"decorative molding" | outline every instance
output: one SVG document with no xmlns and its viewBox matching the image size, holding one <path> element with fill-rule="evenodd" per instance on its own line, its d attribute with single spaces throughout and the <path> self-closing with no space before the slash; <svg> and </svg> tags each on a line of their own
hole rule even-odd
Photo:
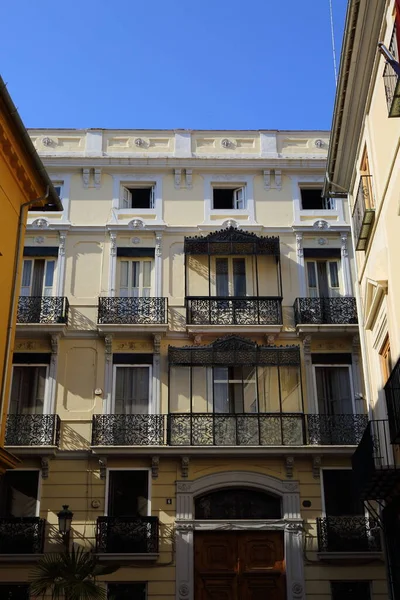
<svg viewBox="0 0 400 600">
<path fill-rule="evenodd" d="M 234 141 L 227 138 L 223 138 L 220 143 L 222 147 L 226 149 L 230 148 L 234 148 L 236 147 L 236 143 Z"/>
<path fill-rule="evenodd" d="M 23 342 L 16 342 L 15 349 L 14 351 L 34 350 L 37 348 L 37 343 L 32 341 L 27 341 Z"/>
<path fill-rule="evenodd" d="M 316 480 L 320 478 L 320 470 L 322 462 L 321 456 L 315 455 L 317 456 L 313 456 L 312 461 L 312 468 L 313 476 Z"/>
<path fill-rule="evenodd" d="M 144 139 L 140 138 L 135 138 L 134 143 L 137 147 L 146 147 L 147 144 L 146 143 Z"/>
<path fill-rule="evenodd" d="M 27 172 L 14 148 L 14 143 L 8 136 L 4 126 L 0 123 L 0 148 L 4 154 L 8 159 L 10 168 L 13 170 L 19 184 L 25 192 L 27 198 L 31 199 L 37 197 L 37 193 L 31 181 L 28 176 Z"/>
<path fill-rule="evenodd" d="M 269 169 L 263 171 L 264 187 L 265 190 L 270 190 L 271 186 L 271 172 Z"/>
<path fill-rule="evenodd" d="M 321 219 L 314 222 L 313 227 L 314 229 L 318 229 L 322 230 L 329 229 L 330 225 L 329 224 L 326 220 Z"/>
<path fill-rule="evenodd" d="M 99 458 L 98 463 L 99 461 L 100 479 L 104 480 L 106 479 L 107 465 L 107 458 L 105 457 L 101 457 L 103 458 Z"/>
<path fill-rule="evenodd" d="M 153 341 L 154 353 L 156 354 L 160 354 L 161 344 L 161 337 L 163 337 L 159 334 L 154 334 L 153 337 Z"/>
<path fill-rule="evenodd" d="M 112 257 L 116 256 L 117 250 L 117 236 L 115 233 L 111 233 L 110 231 L 110 253 Z"/>
<path fill-rule="evenodd" d="M 188 456 L 182 456 L 181 459 L 181 475 L 183 478 L 187 478 L 189 473 L 189 464 L 190 460 Z"/>
<path fill-rule="evenodd" d="M 160 460 L 159 456 L 152 456 L 151 469 L 152 473 L 152 477 L 153 479 L 157 479 L 159 474 L 159 466 Z"/>
<path fill-rule="evenodd" d="M 232 219 L 228 219 L 222 223 L 222 227 L 224 228 L 228 228 L 232 227 L 234 228 L 238 228 L 238 223 L 236 220 Z"/>
<path fill-rule="evenodd" d="M 42 457 L 41 460 L 41 474 L 43 479 L 47 479 L 49 474 L 49 459 L 46 457 Z"/>
<path fill-rule="evenodd" d="M 138 218 L 134 219 L 133 219 L 128 223 L 128 227 L 131 229 L 144 229 L 146 226 L 143 220 Z"/>
<path fill-rule="evenodd" d="M 131 237 L 131 243 L 134 244 L 139 244 L 141 240 L 139 240 L 141 239 L 137 237 L 133 237 L 132 239 Z"/>
<path fill-rule="evenodd" d="M 292 479 L 293 478 L 294 458 L 293 456 L 287 456 L 285 460 L 285 465 L 286 475 L 288 479 Z"/>
<path fill-rule="evenodd" d="M 32 227 L 40 229 L 45 229 L 49 227 L 49 222 L 47 219 L 43 218 L 38 218 L 33 221 L 31 225 Z"/>
<path fill-rule="evenodd" d="M 156 256 L 161 257 L 162 255 L 162 237 L 163 235 L 161 231 L 157 231 L 156 233 L 155 231 L 155 236 L 156 240 L 155 245 L 155 252 Z"/>
<path fill-rule="evenodd" d="M 94 171 L 94 184 L 95 188 L 100 188 L 101 186 L 101 175 L 102 171 L 101 168 L 95 168 Z"/>
<path fill-rule="evenodd" d="M 193 344 L 196 346 L 200 346 L 202 342 L 202 335 L 200 334 L 195 334 L 193 337 Z"/>
<path fill-rule="evenodd" d="M 340 234 L 341 240 L 341 255 L 343 258 L 347 258 L 348 256 L 348 247 L 347 249 L 348 236 L 347 232 L 343 232 Z"/>
<path fill-rule="evenodd" d="M 275 186 L 277 190 L 281 190 L 282 188 L 282 174 L 281 170 L 276 170 L 275 168 Z"/>
<path fill-rule="evenodd" d="M 111 335 L 106 335 L 104 339 L 105 343 L 105 348 L 106 362 L 111 362 L 112 360 L 113 346 L 112 348 L 113 336 Z"/>
<path fill-rule="evenodd" d="M 181 179 L 182 169 L 174 169 L 174 183 L 175 189 L 180 189 L 181 185 Z"/>
<path fill-rule="evenodd" d="M 43 236 L 38 236 L 34 237 L 34 243 L 38 244 L 40 245 L 44 243 L 45 239 Z"/>
<path fill-rule="evenodd" d="M 53 334 L 55 335 L 51 335 L 50 340 L 51 348 L 51 352 L 53 356 L 52 359 L 57 357 L 59 350 L 59 342 L 61 335 L 59 334 Z"/>
<path fill-rule="evenodd" d="M 89 186 L 90 180 L 90 169 L 88 168 L 83 168 L 82 171 L 82 176 L 83 186 L 86 190 Z"/>
<path fill-rule="evenodd" d="M 360 355 L 361 348 L 360 343 L 360 337 L 357 333 L 357 335 L 354 335 L 352 339 L 352 354 L 358 356 Z"/>
<path fill-rule="evenodd" d="M 327 245 L 328 243 L 328 242 L 327 238 L 320 237 L 319 239 L 318 237 L 317 243 L 320 245 Z"/>
<path fill-rule="evenodd" d="M 296 233 L 296 252 L 298 257 L 302 257 L 304 256 L 303 247 L 303 234 L 301 233 Z"/>
<path fill-rule="evenodd" d="M 44 146 L 46 147 L 50 147 L 54 145 L 55 145 L 55 143 L 53 139 L 47 136 L 45 137 L 43 137 L 41 141 Z"/>
<path fill-rule="evenodd" d="M 59 250 L 58 252 L 59 256 L 65 256 L 66 235 L 66 234 L 67 233 L 59 231 Z"/>
<path fill-rule="evenodd" d="M 188 189 L 192 189 L 193 185 L 192 178 L 192 169 L 186 169 L 185 172 L 186 188 Z"/>
<path fill-rule="evenodd" d="M 192 488 L 192 487 L 191 483 L 185 482 L 179 482 L 179 481 L 176 483 L 177 487 L 177 492 L 179 493 L 183 493 L 190 492 Z"/>
<path fill-rule="evenodd" d="M 324 147 L 325 144 L 324 144 L 323 140 L 319 139 L 316 139 L 314 143 L 315 147 L 319 148 L 319 149 Z"/>
<path fill-rule="evenodd" d="M 189 596 L 190 590 L 189 586 L 186 584 L 181 584 L 179 588 L 179 594 L 182 598 L 186 598 Z"/>
<path fill-rule="evenodd" d="M 274 345 L 278 336 L 276 335 L 278 334 L 270 334 L 266 336 L 267 338 L 267 344 L 270 345 Z"/>
</svg>

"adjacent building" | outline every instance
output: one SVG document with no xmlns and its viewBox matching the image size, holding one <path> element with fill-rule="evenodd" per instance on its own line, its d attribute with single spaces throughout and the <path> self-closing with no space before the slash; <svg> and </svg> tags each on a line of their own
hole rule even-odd
<svg viewBox="0 0 400 600">
<path fill-rule="evenodd" d="M 0 475 L 8 468 L 15 466 L 17 460 L 4 449 L 4 440 L 10 388 L 13 350 L 15 333 L 19 284 L 20 280 L 26 221 L 29 207 L 39 207 L 43 209 L 50 203 L 54 211 L 62 210 L 62 205 L 43 166 L 3 81 L 0 76 L 0 198 L 2 231 L 0 241 L 0 285 L 1 289 L 0 302 Z"/>
<path fill-rule="evenodd" d="M 400 599 L 400 487 L 399 453 L 400 429 L 400 271 L 398 265 L 400 222 L 399 202 L 400 178 L 400 72 L 398 63 L 400 42 L 400 2 L 392 0 L 384 2 L 349 1 L 342 56 L 342 64 L 336 100 L 330 148 L 328 156 L 328 181 L 325 190 L 334 196 L 339 192 L 349 196 L 356 261 L 357 277 L 355 291 L 358 297 L 358 307 L 362 352 L 366 376 L 366 395 L 369 419 L 368 426 L 354 456 L 353 466 L 358 495 L 376 516 L 386 535 L 386 551 L 388 558 L 388 580 L 392 599 Z M 385 59 L 378 50 L 378 43 L 383 43 L 391 55 Z"/>
<path fill-rule="evenodd" d="M 379 519 L 353 500 L 351 458 L 368 424 L 355 295 L 355 268 L 347 197 L 321 197 L 330 133 L 323 131 L 146 131 L 89 129 L 85 130 L 33 130 L 29 133 L 63 202 L 63 212 L 31 210 L 26 233 L 6 445 L 22 462 L 3 477 L 4 502 L 0 522 L 0 582 L 12 598 L 27 599 L 30 566 L 41 553 L 61 548 L 56 513 L 66 504 L 73 512 L 72 541 L 95 551 L 102 561 L 117 562 L 121 567 L 104 582 L 113 598 L 204 600 L 209 597 L 249 599 L 264 596 L 276 600 L 387 599 L 387 591 Z"/>
</svg>

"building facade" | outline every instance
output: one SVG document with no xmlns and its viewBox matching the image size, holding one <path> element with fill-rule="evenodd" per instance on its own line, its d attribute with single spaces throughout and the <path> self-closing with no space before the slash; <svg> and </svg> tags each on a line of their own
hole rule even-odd
<svg viewBox="0 0 400 600">
<path fill-rule="evenodd" d="M 378 517 L 380 525 L 386 533 L 386 552 L 388 556 L 388 579 L 391 589 L 392 598 L 400 598 L 399 528 L 400 512 L 398 450 L 400 423 L 400 341 L 399 334 L 400 312 L 400 276 L 397 260 L 400 225 L 399 207 L 400 167 L 399 141 L 400 137 L 400 69 L 399 64 L 400 32 L 400 2 L 392 0 L 379 3 L 349 2 L 342 58 L 342 65 L 337 95 L 328 163 L 329 182 L 326 187 L 334 196 L 338 191 L 348 194 L 352 216 L 352 226 L 356 257 L 358 309 L 363 357 L 366 375 L 366 396 L 370 422 L 353 459 L 355 478 L 359 495 Z M 385 58 L 378 50 L 378 43 L 383 43 L 391 56 Z"/>
<path fill-rule="evenodd" d="M 329 134 L 323 131 L 217 131 L 31 130 L 31 136 L 63 201 L 63 213 L 30 211 L 25 243 L 20 306 L 7 434 L 7 447 L 21 459 L 21 465 L 2 480 L 7 500 L 0 523 L 0 579 L 5 588 L 28 599 L 29 569 L 40 553 L 61 548 L 57 530 L 57 513 L 65 503 L 73 510 L 72 542 L 94 550 L 101 560 L 121 565 L 104 583 L 116 598 L 202 600 L 210 597 L 296 599 L 388 598 L 381 540 L 378 523 L 351 496 L 351 457 L 367 424 L 354 287 L 354 263 L 347 198 L 322 199 Z"/>
<path fill-rule="evenodd" d="M 0 76 L 0 200 L 2 233 L 0 243 L 0 284 L 2 292 L 0 299 L 0 475 L 7 469 L 16 464 L 15 459 L 4 448 L 4 441 L 11 379 L 13 347 L 15 338 L 18 292 L 21 273 L 22 257 L 28 208 L 34 205 L 42 208 L 51 203 L 55 211 L 62 210 L 61 204 L 8 92 L 5 84 Z"/>
</svg>

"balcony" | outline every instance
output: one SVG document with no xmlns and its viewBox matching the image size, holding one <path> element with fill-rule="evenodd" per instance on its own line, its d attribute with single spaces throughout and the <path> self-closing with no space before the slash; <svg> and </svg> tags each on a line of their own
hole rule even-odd
<svg viewBox="0 0 400 600">
<path fill-rule="evenodd" d="M 358 497 L 363 500 L 385 500 L 399 486 L 400 480 L 400 469 L 394 458 L 390 441 L 389 424 L 387 420 L 374 420 L 369 422 L 361 440 L 352 458 L 352 465 L 354 476 L 355 490 Z"/>
<path fill-rule="evenodd" d="M 392 444 L 400 444 L 400 359 L 393 369 L 389 378 L 384 388 L 385 392 L 388 416 L 390 436 L 390 440 Z"/>
<path fill-rule="evenodd" d="M 368 422 L 368 415 L 325 415 L 311 414 L 307 416 L 308 443 L 311 445 L 358 445 L 362 437 Z"/>
<path fill-rule="evenodd" d="M 356 302 L 354 297 L 342 297 L 332 298 L 323 297 L 319 298 L 296 298 L 294 306 L 295 325 L 356 325 L 358 321 L 357 315 Z"/>
<path fill-rule="evenodd" d="M 19 415 L 15 414 L 8 414 L 7 420 L 5 444 L 8 446 L 25 447 L 36 447 L 53 446 L 58 447 L 60 434 L 60 417 L 56 415 L 30 414 Z"/>
<path fill-rule="evenodd" d="M 163 445 L 165 437 L 164 431 L 165 415 L 157 415 L 141 414 L 127 415 L 120 414 L 116 415 L 93 415 L 92 440 L 92 446 L 154 446 Z"/>
<path fill-rule="evenodd" d="M 45 527 L 45 520 L 38 517 L 2 517 L 0 520 L 0 555 L 8 554 L 23 555 L 32 555 L 41 554 L 43 550 Z"/>
<path fill-rule="evenodd" d="M 103 516 L 97 518 L 96 545 L 96 552 L 102 555 L 106 554 L 123 555 L 138 555 L 142 558 L 156 558 L 159 550 L 159 521 L 157 517 L 145 517 L 123 516 L 119 517 L 107 516 Z"/>
<path fill-rule="evenodd" d="M 375 217 L 375 211 L 372 194 L 372 176 L 368 175 L 362 175 L 360 179 L 358 190 L 354 205 L 352 217 L 353 221 L 354 236 L 356 243 L 356 250 L 359 251 L 365 250 L 367 246 L 369 236 L 372 229 Z"/>
<path fill-rule="evenodd" d="M 317 525 L 318 547 L 320 553 L 345 553 L 347 558 L 348 553 L 381 553 L 381 542 L 380 529 L 377 521 L 361 515 L 351 515 L 349 516 L 329 516 L 322 518 L 317 518 Z"/>
<path fill-rule="evenodd" d="M 19 325 L 32 324 L 57 325 L 67 325 L 68 321 L 69 303 L 67 297 L 36 296 L 38 297 L 28 296 L 20 296 L 18 303 L 17 322 Z"/>
<path fill-rule="evenodd" d="M 386 63 L 383 74 L 385 92 L 388 110 L 388 117 L 400 117 L 400 78 L 390 63 Z M 396 27 L 394 29 L 389 47 L 389 51 L 395 59 L 397 61 L 399 61 L 399 55 L 397 43 Z"/>
<path fill-rule="evenodd" d="M 203 296 L 201 297 L 187 297 L 187 319 L 188 325 L 220 325 L 224 326 L 271 325 L 282 325 L 281 297 L 213 297 Z"/>
<path fill-rule="evenodd" d="M 136 328 L 141 328 L 151 325 L 154 332 L 154 325 L 163 325 L 165 330 L 168 319 L 168 305 L 167 298 L 159 297 L 100 297 L 98 307 L 98 322 L 99 326 L 136 326 Z"/>
</svg>

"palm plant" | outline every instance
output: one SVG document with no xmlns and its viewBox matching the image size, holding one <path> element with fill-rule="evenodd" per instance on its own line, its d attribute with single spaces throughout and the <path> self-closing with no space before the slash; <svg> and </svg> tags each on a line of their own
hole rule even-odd
<svg viewBox="0 0 400 600">
<path fill-rule="evenodd" d="M 47 593 L 54 600 L 106 600 L 107 596 L 106 590 L 96 581 L 96 577 L 109 574 L 114 572 L 120 567 L 100 565 L 96 556 L 82 548 L 77 549 L 73 547 L 71 551 L 60 553 L 47 553 L 38 562 L 32 572 L 30 590 L 34 597 L 45 597 Z"/>
</svg>

